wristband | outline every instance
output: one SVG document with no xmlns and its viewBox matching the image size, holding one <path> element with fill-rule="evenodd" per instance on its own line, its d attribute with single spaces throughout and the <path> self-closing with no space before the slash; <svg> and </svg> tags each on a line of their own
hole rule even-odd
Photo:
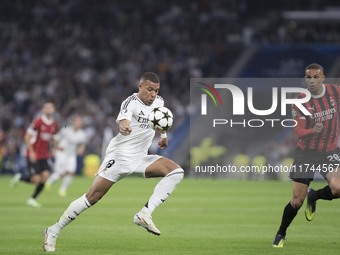
<svg viewBox="0 0 340 255">
<path fill-rule="evenodd" d="M 162 133 L 160 135 L 161 138 L 167 138 L 167 136 L 166 132 Z"/>
</svg>

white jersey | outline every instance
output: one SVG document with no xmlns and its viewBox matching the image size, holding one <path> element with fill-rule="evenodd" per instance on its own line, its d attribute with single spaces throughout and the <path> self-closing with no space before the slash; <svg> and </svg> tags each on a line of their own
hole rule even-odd
<svg viewBox="0 0 340 255">
<path fill-rule="evenodd" d="M 140 159 L 144 156 L 147 155 L 149 147 L 151 146 L 152 140 L 155 134 L 155 130 L 151 128 L 151 127 L 148 121 L 148 116 L 152 109 L 159 107 L 164 106 L 164 102 L 161 96 L 157 96 L 153 103 L 149 106 L 145 104 L 138 98 L 137 93 L 135 93 L 128 97 L 121 105 L 120 113 L 117 118 L 117 123 L 121 120 L 126 119 L 130 121 L 131 132 L 129 135 L 125 136 L 119 133 L 111 140 L 106 151 L 106 155 L 111 154 L 115 159 L 124 160 L 136 160 Z"/>
<path fill-rule="evenodd" d="M 57 151 L 60 152 L 70 157 L 76 157 L 77 155 L 77 150 L 79 146 L 85 144 L 87 141 L 85 132 L 81 129 L 75 130 L 72 126 L 68 126 L 62 129 L 61 129 L 59 134 L 58 135 L 58 147 L 62 149 Z"/>
</svg>

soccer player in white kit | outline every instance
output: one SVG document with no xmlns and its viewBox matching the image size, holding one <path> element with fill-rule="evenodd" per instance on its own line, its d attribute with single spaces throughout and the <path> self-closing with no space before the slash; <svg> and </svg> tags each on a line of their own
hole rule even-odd
<svg viewBox="0 0 340 255">
<path fill-rule="evenodd" d="M 161 233 L 152 221 L 152 212 L 169 197 L 176 187 L 181 181 L 184 175 L 184 171 L 178 164 L 167 158 L 156 155 L 148 155 L 147 153 L 156 132 L 148 124 L 147 116 L 152 109 L 164 105 L 163 99 L 158 94 L 160 87 L 160 82 L 159 78 L 155 73 L 147 72 L 142 75 L 139 84 L 139 91 L 128 97 L 122 104 L 117 120 L 119 124 L 119 134 L 113 138 L 108 146 L 105 157 L 101 165 L 94 181 L 88 192 L 79 198 L 72 202 L 55 224 L 45 229 L 44 251 L 55 252 L 56 240 L 61 230 L 71 222 L 81 213 L 99 201 L 111 187 L 115 183 L 121 179 L 129 175 L 135 175 L 147 178 L 158 177 L 163 177 L 156 186 L 153 193 L 143 208 L 134 216 L 133 221 L 138 225 L 144 227 L 147 231 L 156 235 L 160 235 Z M 167 148 L 168 140 L 165 132 L 162 132 L 158 145 L 162 149 Z"/>
<path fill-rule="evenodd" d="M 46 183 L 46 188 L 49 189 L 54 182 L 61 178 L 62 178 L 62 182 L 59 191 L 59 196 L 65 197 L 67 193 L 67 190 L 70 185 L 71 184 L 75 174 L 77 165 L 77 155 L 83 155 L 85 150 L 85 146 L 87 141 L 85 132 L 82 128 L 83 122 L 82 116 L 76 115 L 72 119 L 72 125 L 61 129 L 57 136 L 57 143 L 55 157 L 54 172 L 49 178 Z"/>
</svg>

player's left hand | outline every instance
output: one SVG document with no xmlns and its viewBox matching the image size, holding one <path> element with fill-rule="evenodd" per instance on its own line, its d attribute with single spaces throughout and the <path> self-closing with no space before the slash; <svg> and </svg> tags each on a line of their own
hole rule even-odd
<svg viewBox="0 0 340 255">
<path fill-rule="evenodd" d="M 160 139 L 158 143 L 158 147 L 161 149 L 165 149 L 168 145 L 168 138 L 160 138 Z"/>
</svg>

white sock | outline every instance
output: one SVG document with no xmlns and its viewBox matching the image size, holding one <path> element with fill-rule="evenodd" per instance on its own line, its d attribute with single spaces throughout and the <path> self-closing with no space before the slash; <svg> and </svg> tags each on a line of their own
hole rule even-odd
<svg viewBox="0 0 340 255">
<path fill-rule="evenodd" d="M 156 186 L 152 195 L 145 206 L 143 207 L 142 212 L 151 215 L 154 210 L 155 209 L 168 198 L 175 189 L 178 184 L 180 183 L 183 178 L 184 174 L 184 170 L 181 168 L 179 168 L 174 170 L 161 179 Z"/>
<path fill-rule="evenodd" d="M 73 176 L 71 175 L 65 175 L 62 182 L 60 189 L 60 191 L 66 192 L 66 191 L 71 183 L 72 183 L 73 179 Z"/>
<path fill-rule="evenodd" d="M 86 197 L 86 193 L 84 195 L 77 199 L 72 202 L 59 219 L 56 224 L 55 224 L 48 228 L 50 229 L 58 235 L 61 230 L 74 220 L 75 220 L 77 216 L 85 210 L 92 206 L 91 205 L 88 201 Z"/>
<path fill-rule="evenodd" d="M 60 178 L 58 173 L 56 172 L 52 173 L 52 174 L 48 179 L 46 183 L 51 185 Z"/>
</svg>

